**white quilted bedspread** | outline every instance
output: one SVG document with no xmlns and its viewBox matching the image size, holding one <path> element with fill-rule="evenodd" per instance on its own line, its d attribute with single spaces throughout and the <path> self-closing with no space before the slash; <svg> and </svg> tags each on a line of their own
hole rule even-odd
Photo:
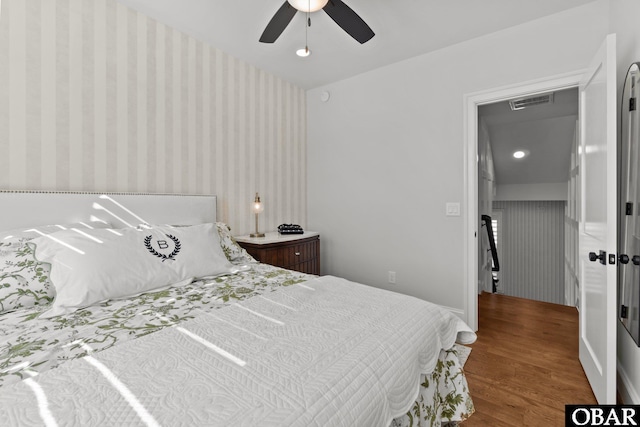
<svg viewBox="0 0 640 427">
<path fill-rule="evenodd" d="M 258 426 L 388 426 L 393 418 L 405 414 L 418 395 L 420 374 L 432 372 L 441 350 L 450 348 L 456 340 L 463 343 L 474 342 L 475 334 L 453 314 L 426 301 L 326 276 L 260 296 L 208 313 L 203 313 L 194 319 L 81 359 L 72 360 L 55 369 L 0 389 L 0 419 L 3 425 L 71 425 Z"/>
</svg>

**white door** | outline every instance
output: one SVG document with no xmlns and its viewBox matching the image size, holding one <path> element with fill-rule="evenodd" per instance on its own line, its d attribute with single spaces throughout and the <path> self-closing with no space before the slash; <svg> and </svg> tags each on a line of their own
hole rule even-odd
<svg viewBox="0 0 640 427">
<path fill-rule="evenodd" d="M 581 211 L 579 217 L 580 301 L 579 342 L 579 358 L 599 404 L 616 404 L 616 268 L 616 264 L 617 206 L 616 73 L 615 46 L 615 35 L 609 35 L 592 61 L 580 85 L 580 139 Z"/>
</svg>

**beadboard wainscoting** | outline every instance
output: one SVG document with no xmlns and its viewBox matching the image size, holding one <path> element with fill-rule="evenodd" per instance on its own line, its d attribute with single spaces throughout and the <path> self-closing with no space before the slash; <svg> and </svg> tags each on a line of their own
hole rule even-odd
<svg viewBox="0 0 640 427">
<path fill-rule="evenodd" d="M 502 211 L 500 229 L 500 244 L 498 248 L 500 267 L 498 290 L 503 294 L 535 300 L 560 304 L 565 304 L 564 287 L 564 262 L 565 258 L 564 243 L 565 201 L 493 201 L 493 209 Z"/>
<path fill-rule="evenodd" d="M 218 198 L 218 218 L 229 223 L 235 235 L 252 231 L 254 218 L 248 208 L 258 190 L 265 204 L 265 212 L 260 216 L 261 228 L 269 230 L 284 222 L 306 223 L 306 95 L 302 89 L 189 36 L 111 0 L 3 0 L 0 24 L 0 189 L 11 189 L 216 194 Z"/>
</svg>

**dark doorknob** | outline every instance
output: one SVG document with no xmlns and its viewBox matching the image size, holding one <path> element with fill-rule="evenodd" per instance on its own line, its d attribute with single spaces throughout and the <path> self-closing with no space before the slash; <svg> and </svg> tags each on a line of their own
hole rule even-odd
<svg viewBox="0 0 640 427">
<path fill-rule="evenodd" d="M 624 264 L 628 264 L 630 259 L 629 260 L 629 256 L 625 254 L 622 254 L 618 256 L 619 263 Z"/>
<path fill-rule="evenodd" d="M 599 260 L 601 264 L 606 264 L 606 259 L 605 261 L 606 256 L 606 252 L 601 250 L 600 250 L 598 255 L 594 252 L 589 252 L 589 259 L 592 263 Z"/>
</svg>

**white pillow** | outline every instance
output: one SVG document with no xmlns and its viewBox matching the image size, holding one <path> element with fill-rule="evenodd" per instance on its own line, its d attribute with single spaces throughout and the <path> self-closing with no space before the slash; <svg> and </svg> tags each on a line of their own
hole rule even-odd
<svg viewBox="0 0 640 427">
<path fill-rule="evenodd" d="M 108 223 L 96 222 L 87 222 L 58 225 L 47 225 L 35 227 L 28 227 L 0 232 L 0 314 L 14 310 L 49 304 L 53 300 L 55 292 L 49 278 L 50 270 L 49 264 L 39 262 L 35 259 L 32 247 L 27 246 L 29 241 L 40 236 L 72 228 L 76 228 L 84 230 L 95 228 L 107 228 L 112 226 Z"/>
<path fill-rule="evenodd" d="M 221 275 L 237 271 L 225 256 L 220 246 L 218 234 L 214 224 L 203 224 L 188 227 L 150 226 L 122 229 L 66 230 L 32 240 L 37 260 L 51 264 L 51 280 L 56 290 L 56 296 L 51 309 L 44 313 L 42 317 L 49 317 L 69 313 L 81 308 L 110 299 L 124 298 L 167 286 L 196 277 Z"/>
<path fill-rule="evenodd" d="M 6 230 L 0 231 L 0 240 L 5 241 L 16 239 L 31 239 L 36 238 L 45 234 L 49 234 L 63 230 L 74 228 L 87 229 L 100 228 L 111 228 L 112 225 L 103 221 L 86 221 L 88 222 L 68 223 L 57 225 L 47 225 L 24 227 L 18 229 Z"/>
</svg>

